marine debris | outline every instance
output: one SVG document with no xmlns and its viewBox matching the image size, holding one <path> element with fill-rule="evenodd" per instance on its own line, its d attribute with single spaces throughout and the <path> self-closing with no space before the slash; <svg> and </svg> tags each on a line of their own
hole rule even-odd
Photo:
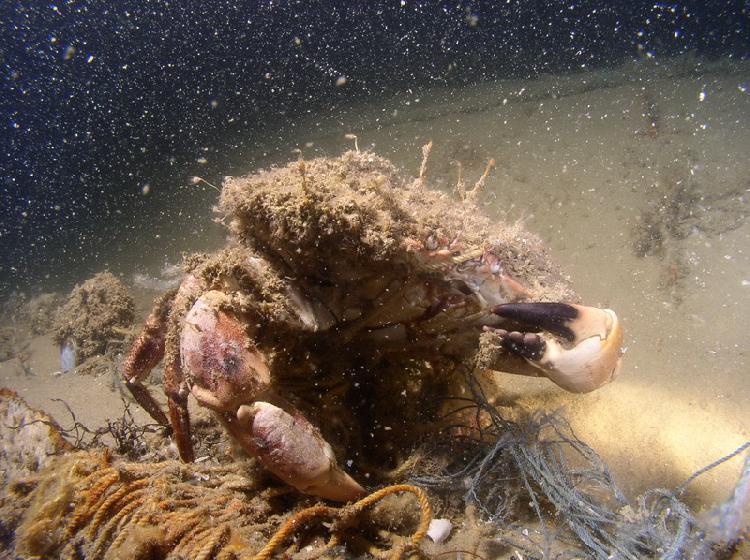
<svg viewBox="0 0 750 560">
<path fill-rule="evenodd" d="M 555 413 L 522 414 L 512 421 L 488 402 L 481 384 L 472 376 L 472 395 L 457 412 L 459 417 L 476 419 L 462 431 L 473 436 L 451 442 L 450 451 L 456 459 L 436 469 L 412 472 L 410 480 L 433 491 L 461 493 L 466 503 L 476 506 L 480 517 L 492 523 L 493 529 L 486 538 L 489 542 L 505 545 L 506 553 L 539 560 L 553 558 L 637 559 L 646 558 L 702 560 L 728 558 L 747 543 L 750 530 L 750 442 L 695 473 L 675 489 L 653 488 L 632 501 L 620 491 L 607 466 L 592 448 L 578 438 L 562 415 Z M 745 460 L 733 493 L 725 502 L 703 515 L 693 512 L 680 497 L 694 478 L 743 453 Z M 434 450 L 433 455 L 447 457 L 451 454 Z"/>
<path fill-rule="evenodd" d="M 361 500 L 342 507 L 325 506 L 270 482 L 245 461 L 185 463 L 175 460 L 133 462 L 103 446 L 78 451 L 63 439 L 61 429 L 48 415 L 29 408 L 21 398 L 6 390 L 0 391 L 0 434 L 5 442 L 0 457 L 0 551 L 17 558 L 150 559 L 155 557 L 264 560 L 279 556 L 301 560 L 323 557 L 375 557 L 406 558 L 415 553 L 435 557 L 463 551 L 470 557 L 577 558 L 725 558 L 741 548 L 748 532 L 748 481 L 750 477 L 750 443 L 701 470 L 675 490 L 653 489 L 632 502 L 624 498 L 596 453 L 577 438 L 561 416 L 540 414 L 509 421 L 483 399 L 479 386 L 469 403 L 480 422 L 466 428 L 480 432 L 471 437 L 438 437 L 425 446 L 396 475 L 410 482 L 380 488 Z M 680 494 L 691 481 L 718 464 L 743 453 L 747 456 L 734 494 L 706 515 L 697 515 L 680 501 Z M 434 508 L 447 517 L 460 521 L 447 541 L 438 546 L 425 540 Z"/>
<path fill-rule="evenodd" d="M 74 451 L 51 418 L 28 407 L 23 400 L 7 390 L 0 393 L 0 415 L 5 445 L 1 456 L 2 492 L 0 499 L 0 543 L 17 558 L 149 559 L 155 556 L 190 559 L 266 559 L 281 551 L 296 558 L 315 558 L 326 552 L 337 556 L 345 545 L 398 559 L 418 549 L 433 516 L 426 493 L 414 486 L 398 485 L 381 488 L 357 502 L 339 508 L 289 501 L 283 488 L 264 486 L 241 461 L 223 465 L 187 464 L 174 460 L 151 463 L 130 462 L 104 448 Z M 401 493 L 413 494 L 417 502 L 410 505 L 418 519 L 409 537 L 392 536 L 392 542 L 382 536 L 390 531 L 366 512 L 389 496 Z M 310 538 L 312 521 L 319 525 Z M 329 530 L 320 526 L 332 523 Z"/>
</svg>

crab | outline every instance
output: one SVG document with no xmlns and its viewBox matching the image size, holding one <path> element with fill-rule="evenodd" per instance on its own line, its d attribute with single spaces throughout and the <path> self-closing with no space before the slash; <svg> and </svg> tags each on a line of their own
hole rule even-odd
<svg viewBox="0 0 750 560">
<path fill-rule="evenodd" d="M 122 365 L 122 374 L 131 393 L 156 421 L 171 428 L 182 460 L 194 461 L 187 396 L 213 411 L 228 433 L 269 471 L 299 491 L 333 501 L 349 501 L 363 495 L 365 489 L 341 467 L 337 455 L 350 466 L 365 456 L 364 448 L 380 445 L 392 450 L 394 438 L 423 437 L 435 410 L 430 406 L 458 380 L 452 371 L 471 362 L 495 371 L 547 377 L 568 392 L 589 392 L 616 378 L 621 359 L 622 329 L 614 311 L 577 304 L 570 284 L 551 261 L 539 239 L 519 226 L 494 223 L 476 205 L 490 165 L 471 191 L 459 180 L 457 198 L 426 187 L 427 145 L 418 179 L 403 178 L 388 161 L 370 152 L 348 151 L 340 157 L 301 161 L 242 177 L 225 179 L 216 211 L 230 232 L 226 246 L 215 253 L 187 257 L 180 287 L 160 297 Z M 168 418 L 144 383 L 151 370 L 163 359 Z"/>
</svg>

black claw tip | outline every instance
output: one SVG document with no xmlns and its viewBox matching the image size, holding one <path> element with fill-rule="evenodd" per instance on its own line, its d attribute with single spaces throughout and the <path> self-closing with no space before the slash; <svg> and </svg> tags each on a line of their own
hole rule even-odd
<svg viewBox="0 0 750 560">
<path fill-rule="evenodd" d="M 571 341 L 575 339 L 575 335 L 569 326 L 570 322 L 578 317 L 579 311 L 574 307 L 568 304 L 552 302 L 502 304 L 493 307 L 492 312 L 504 318 L 516 321 L 531 329 L 546 330 Z"/>
</svg>

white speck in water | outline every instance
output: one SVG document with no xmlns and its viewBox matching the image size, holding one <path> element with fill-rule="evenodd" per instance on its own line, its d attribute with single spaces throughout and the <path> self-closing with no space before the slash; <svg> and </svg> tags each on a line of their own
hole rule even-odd
<svg viewBox="0 0 750 560">
<path fill-rule="evenodd" d="M 705 100 L 706 98 L 706 92 L 704 91 L 700 91 L 698 96 L 698 100 L 701 102 Z"/>
<path fill-rule="evenodd" d="M 750 286 L 750 280 L 746 279 L 744 279 L 741 281 L 741 285 L 746 287 L 749 286 Z"/>
</svg>

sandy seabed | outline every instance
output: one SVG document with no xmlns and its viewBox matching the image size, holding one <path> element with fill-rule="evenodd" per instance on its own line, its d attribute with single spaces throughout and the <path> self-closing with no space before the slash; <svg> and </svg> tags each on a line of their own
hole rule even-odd
<svg viewBox="0 0 750 560">
<path fill-rule="evenodd" d="M 502 399 L 532 409 L 563 409 L 578 436 L 600 453 L 627 495 L 634 497 L 650 487 L 675 487 L 694 471 L 730 452 L 750 438 L 750 366 L 746 319 L 750 297 L 750 162 L 750 66 L 726 61 L 708 63 L 687 59 L 656 65 L 635 63 L 611 70 L 526 81 L 502 81 L 458 90 L 438 89 L 418 91 L 298 123 L 279 162 L 297 157 L 290 150 L 303 145 L 303 156 L 336 155 L 352 146 L 343 134 L 356 133 L 361 148 L 373 149 L 413 175 L 418 173 L 421 146 L 430 138 L 434 144 L 427 178 L 448 190 L 455 184 L 458 161 L 469 185 L 480 176 L 489 157 L 497 161 L 481 201 L 490 215 L 506 221 L 523 220 L 527 228 L 543 238 L 587 305 L 615 308 L 624 324 L 627 350 L 619 380 L 589 395 L 570 395 L 543 380 L 497 374 Z M 62 397 L 85 425 L 96 426 L 121 413 L 122 403 L 114 374 L 95 377 L 59 373 L 59 355 L 51 337 L 42 334 L 25 346 L 24 368 L 16 358 L 0 363 L 0 385 L 14 389 L 33 406 L 46 410 L 65 425 L 68 417 Z M 734 460 L 702 476 L 692 484 L 685 498 L 700 510 L 726 498 L 736 480 L 741 461 Z M 157 291 L 134 288 L 138 318 L 144 318 Z M 148 422 L 146 414 L 133 408 L 137 421 Z"/>
</svg>

